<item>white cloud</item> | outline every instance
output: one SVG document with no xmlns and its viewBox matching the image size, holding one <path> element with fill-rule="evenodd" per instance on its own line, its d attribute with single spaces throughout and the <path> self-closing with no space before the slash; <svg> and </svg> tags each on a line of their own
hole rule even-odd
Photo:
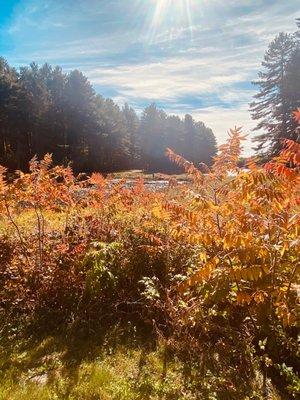
<svg viewBox="0 0 300 400">
<path fill-rule="evenodd" d="M 219 143 L 223 143 L 227 137 L 227 131 L 236 125 L 241 126 L 249 133 L 254 126 L 249 114 L 248 105 L 255 91 L 235 88 L 235 84 L 246 81 L 250 81 L 253 75 L 253 69 L 256 65 L 251 56 L 254 51 L 250 48 L 248 52 L 244 50 L 238 54 L 233 55 L 226 52 L 222 55 L 215 52 L 202 58 L 195 57 L 188 59 L 184 57 L 173 57 L 160 62 L 145 64 L 125 65 L 114 68 L 99 68 L 85 71 L 92 82 L 100 87 L 106 86 L 117 90 L 119 94 L 114 100 L 121 104 L 125 101 L 138 106 L 139 102 L 149 102 L 154 101 L 166 104 L 164 108 L 168 112 L 181 115 L 185 113 L 191 113 L 198 120 L 202 120 L 205 124 L 213 129 Z M 206 95 L 211 98 L 210 102 L 216 102 L 216 105 L 202 107 L 196 106 L 197 100 L 205 99 Z M 245 146 L 245 154 L 251 154 L 250 136 Z M 221 102 L 231 104 L 233 108 L 226 108 L 222 105 L 217 104 Z M 189 104 L 182 103 L 181 98 L 191 98 Z M 195 106 L 192 104 L 195 99 Z"/>
<path fill-rule="evenodd" d="M 243 106 L 233 109 L 224 109 L 216 107 L 210 107 L 202 109 L 201 112 L 195 111 L 193 115 L 196 119 L 204 122 L 207 126 L 211 127 L 215 134 L 218 142 L 218 144 L 224 143 L 228 137 L 228 131 L 236 127 L 242 127 L 242 132 L 248 136 L 244 144 L 244 155 L 247 156 L 251 155 L 253 153 L 251 139 L 253 136 L 252 130 L 255 126 L 255 122 L 251 119 L 247 105 L 241 105 Z"/>
<path fill-rule="evenodd" d="M 216 57 L 187 59 L 184 57 L 171 57 L 163 61 L 146 64 L 128 65 L 124 65 L 113 68 L 109 68 L 103 67 L 85 71 L 94 84 L 113 87 L 118 89 L 119 93 L 128 98 L 138 98 L 157 101 L 161 100 L 166 101 L 175 101 L 179 98 L 185 96 L 201 96 L 201 94 L 216 93 L 222 94 L 223 88 L 238 82 L 244 81 L 250 78 L 249 70 L 247 64 L 243 70 L 238 68 L 232 60 L 219 58 L 217 63 Z"/>
</svg>

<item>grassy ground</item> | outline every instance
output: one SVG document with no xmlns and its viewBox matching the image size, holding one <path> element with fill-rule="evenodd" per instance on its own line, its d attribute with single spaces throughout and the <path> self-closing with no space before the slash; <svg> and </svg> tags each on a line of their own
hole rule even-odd
<svg viewBox="0 0 300 400">
<path fill-rule="evenodd" d="M 171 399 L 197 399 L 197 390 L 192 384 L 187 382 L 184 365 L 177 360 L 168 360 L 167 369 L 164 359 L 163 347 L 156 349 L 147 349 L 147 345 L 132 344 L 128 345 L 102 343 L 97 346 L 97 341 L 89 342 L 88 340 L 70 343 L 61 338 L 47 337 L 40 341 L 22 341 L 6 343 L 1 349 L 0 374 L 0 400 L 7 400 L 53 400 L 57 399 L 80 400 L 88 400 Z"/>
<path fill-rule="evenodd" d="M 203 397 L 197 389 L 197 380 L 186 376 L 186 366 L 177 360 L 169 360 L 166 369 L 162 349 L 145 351 L 144 347 L 136 348 L 122 346 L 112 349 L 89 348 L 88 342 L 84 345 L 81 343 L 79 348 L 71 353 L 52 337 L 45 339 L 31 348 L 21 347 L 13 352 L 10 356 L 1 354 L 0 400 L 149 400 L 197 400 Z M 269 400 L 280 400 L 280 398 L 271 390 Z M 208 398 L 212 400 L 219 400 L 213 391 Z M 261 397 L 251 397 L 251 399 L 261 399 Z M 242 400 L 251 400 L 248 396 Z M 211 377 L 212 382 L 216 377 Z"/>
<path fill-rule="evenodd" d="M 202 399 L 215 400 L 231 400 L 226 397 L 220 399 L 214 390 L 218 385 L 218 377 L 212 375 L 200 376 L 197 367 L 187 360 L 183 361 L 173 354 L 167 352 L 164 342 L 157 343 L 144 331 L 141 336 L 131 323 L 122 330 L 119 325 L 105 330 L 103 334 L 94 332 L 72 335 L 40 336 L 21 335 L 17 332 L 9 336 L 0 334 L 0 400 L 198 400 Z M 251 397 L 243 396 L 240 400 L 262 400 L 261 394 L 262 376 L 258 373 L 256 382 L 251 383 L 258 388 Z M 281 400 L 270 385 L 268 400 Z"/>
</svg>

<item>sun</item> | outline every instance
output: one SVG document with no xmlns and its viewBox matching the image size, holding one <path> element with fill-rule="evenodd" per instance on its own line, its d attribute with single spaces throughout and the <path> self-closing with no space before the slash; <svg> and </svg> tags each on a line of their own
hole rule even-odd
<svg viewBox="0 0 300 400">
<path fill-rule="evenodd" d="M 185 30 L 189 31 L 191 39 L 193 35 L 193 26 L 192 13 L 194 0 L 155 0 L 151 2 L 152 14 L 151 23 L 150 21 L 149 37 L 150 41 L 154 41 L 159 38 L 159 36 L 167 34 L 170 39 L 179 32 Z"/>
</svg>

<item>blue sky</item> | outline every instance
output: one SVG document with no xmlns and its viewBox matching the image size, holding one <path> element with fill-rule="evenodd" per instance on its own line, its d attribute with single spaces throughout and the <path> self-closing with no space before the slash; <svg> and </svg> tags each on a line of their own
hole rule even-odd
<svg viewBox="0 0 300 400">
<path fill-rule="evenodd" d="M 253 125 L 248 112 L 248 105 L 255 91 L 250 82 L 256 78 L 265 49 L 272 38 L 280 31 L 292 32 L 296 29 L 295 18 L 300 16 L 300 0 L 128 0 L 0 0 L 0 55 L 16 66 L 27 64 L 31 62 L 59 64 L 66 70 L 77 68 L 83 71 L 102 95 L 111 97 L 121 105 L 126 101 L 138 110 L 153 101 L 170 113 L 182 114 L 190 113 L 213 129 L 220 144 L 225 140 L 227 130 L 235 125 L 243 126 L 246 133 L 250 132 Z M 246 154 L 251 153 L 249 140 L 245 147 Z"/>
</svg>

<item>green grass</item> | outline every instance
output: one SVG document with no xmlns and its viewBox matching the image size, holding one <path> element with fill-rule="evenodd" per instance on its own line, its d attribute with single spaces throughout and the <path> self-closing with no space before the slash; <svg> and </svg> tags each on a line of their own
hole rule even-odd
<svg viewBox="0 0 300 400">
<path fill-rule="evenodd" d="M 19 341 L 17 345 L 11 343 L 1 347 L 0 376 L 0 400 L 31 400 L 35 399 L 44 400 L 66 399 L 71 400 L 91 400 L 168 399 L 197 399 L 193 390 L 186 385 L 183 365 L 177 360 L 170 360 L 166 371 L 162 349 L 154 349 L 145 351 L 145 346 L 135 346 L 120 344 L 113 346 L 86 342 L 68 344 L 66 340 L 52 337 L 48 337 L 39 342 L 25 341 Z"/>
<path fill-rule="evenodd" d="M 133 335 L 122 336 L 122 332 L 112 329 L 106 335 L 98 338 L 94 334 L 92 340 L 88 336 L 84 339 L 49 336 L 39 340 L 16 338 L 5 339 L 0 337 L 0 400 L 200 400 L 219 400 L 214 390 L 219 379 L 211 375 L 200 378 L 193 366 L 181 361 L 177 357 L 169 355 L 166 357 L 164 342 L 155 346 L 153 342 L 142 341 Z M 253 397 L 244 396 L 241 400 L 262 400 L 258 394 Z M 269 400 L 280 400 L 274 392 Z M 257 384 L 261 387 L 261 376 L 257 376 Z"/>
</svg>

